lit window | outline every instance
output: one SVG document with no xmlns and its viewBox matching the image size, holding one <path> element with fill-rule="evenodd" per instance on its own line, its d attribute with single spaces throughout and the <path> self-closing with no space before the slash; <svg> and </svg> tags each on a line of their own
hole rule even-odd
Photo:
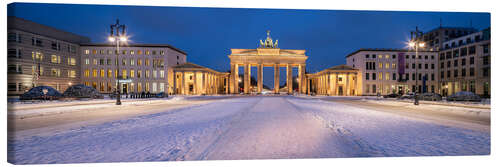
<svg viewBox="0 0 500 167">
<path fill-rule="evenodd" d="M 76 76 L 76 71 L 74 70 L 69 70 L 68 73 L 68 77 L 73 78 L 77 77 Z"/>
<path fill-rule="evenodd" d="M 390 56 L 389 55 L 385 55 L 385 58 L 388 59 L 389 59 Z"/>
<path fill-rule="evenodd" d="M 75 66 L 76 64 L 76 59 L 74 58 L 68 58 L 68 65 Z"/>
<path fill-rule="evenodd" d="M 379 80 L 383 80 L 383 76 L 382 72 L 379 72 L 378 77 L 379 75 Z"/>
<path fill-rule="evenodd" d="M 130 78 L 134 78 L 135 76 L 135 70 L 130 70 Z"/>
<path fill-rule="evenodd" d="M 107 74 L 108 78 L 111 78 L 112 76 L 112 70 L 110 69 L 109 68 Z"/>
<path fill-rule="evenodd" d="M 383 68 L 383 64 L 381 63 L 379 63 L 379 68 L 382 69 Z"/>
<path fill-rule="evenodd" d="M 159 90 L 160 92 L 164 92 L 165 91 L 164 88 L 164 86 L 165 88 L 164 83 L 160 83 L 159 86 Z"/>
<path fill-rule="evenodd" d="M 386 63 L 385 68 L 388 69 L 389 67 L 389 63 Z"/>
<path fill-rule="evenodd" d="M 157 92 L 157 84 L 158 83 L 154 82 L 152 84 L 152 92 L 155 93 Z"/>
<path fill-rule="evenodd" d="M 87 48 L 84 52 L 86 55 L 90 54 L 90 52 Z"/>
<path fill-rule="evenodd" d="M 88 69 L 87 68 L 84 72 L 84 76 L 87 77 L 89 77 L 90 73 Z"/>
<path fill-rule="evenodd" d="M 383 55 L 378 55 L 378 58 L 381 59 L 383 58 Z"/>
<path fill-rule="evenodd" d="M 104 78 L 105 76 L 105 71 L 106 70 L 102 69 L 100 71 L 100 77 Z"/>
<path fill-rule="evenodd" d="M 123 70 L 122 73 L 122 78 L 125 79 L 127 78 L 127 70 Z"/>
<path fill-rule="evenodd" d="M 97 77 L 97 70 L 95 69 L 92 70 L 92 75 L 93 77 Z"/>
<path fill-rule="evenodd" d="M 160 78 L 164 78 L 165 77 L 165 73 L 164 70 L 160 70 Z"/>
<path fill-rule="evenodd" d="M 58 63 L 58 56 L 56 55 L 51 55 L 51 63 Z"/>
</svg>

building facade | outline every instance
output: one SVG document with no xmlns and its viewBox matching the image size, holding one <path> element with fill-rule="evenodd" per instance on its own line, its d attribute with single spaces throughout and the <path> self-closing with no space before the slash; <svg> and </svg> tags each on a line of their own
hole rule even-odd
<svg viewBox="0 0 500 167">
<path fill-rule="evenodd" d="M 360 79 L 362 86 L 358 87 L 358 91 L 362 95 L 375 95 L 379 94 L 383 95 L 387 94 L 396 93 L 402 94 L 410 92 L 415 92 L 418 88 L 418 92 L 438 92 L 438 69 L 437 64 L 438 52 L 430 51 L 419 52 L 417 58 L 415 51 L 400 49 L 360 49 L 346 56 L 346 64 L 351 67 L 358 69 L 360 74 Z"/>
<path fill-rule="evenodd" d="M 469 91 L 489 98 L 491 91 L 491 77 L 490 73 L 491 53 L 490 29 L 485 29 L 485 30 L 457 38 L 444 42 L 443 47 L 439 53 L 439 70 L 440 94 L 445 95 L 449 95 L 461 91 Z"/>
<path fill-rule="evenodd" d="M 19 95 L 33 87 L 38 86 L 50 86 L 61 92 L 71 85 L 80 83 L 80 56 L 79 52 L 80 48 L 80 43 L 86 43 L 91 42 L 89 38 L 60 30 L 16 17 L 8 17 L 8 51 L 7 55 L 8 65 L 8 95 Z"/>
<path fill-rule="evenodd" d="M 164 92 L 169 93 L 173 92 L 173 66 L 186 63 L 186 53 L 169 45 L 151 44 L 132 44 L 120 46 L 117 56 L 116 51 L 116 46 L 111 44 L 81 44 L 81 60 L 82 64 L 81 75 L 81 80 L 83 84 L 93 87 L 102 93 L 111 93 L 117 90 L 117 78 L 124 80 L 128 80 L 127 83 L 121 83 L 121 92 L 126 93 L 133 93 L 146 92 L 155 93 Z M 117 63 L 119 63 L 119 71 L 117 68 Z"/>
<path fill-rule="evenodd" d="M 461 37 L 472 33 L 477 32 L 477 30 L 473 28 L 465 27 L 441 27 L 441 26 L 423 34 L 419 40 L 425 42 L 426 46 L 426 49 L 430 51 L 440 51 L 443 47 L 444 49 L 444 43 L 449 40 Z"/>
<path fill-rule="evenodd" d="M 345 65 L 339 65 L 321 71 L 313 74 L 306 74 L 307 78 L 307 93 L 312 94 L 336 96 L 353 96 L 362 95 L 362 85 L 361 74 L 358 69 Z"/>
<path fill-rule="evenodd" d="M 50 86 L 63 93 L 70 85 L 83 84 L 96 88 L 100 93 L 110 93 L 116 90 L 117 83 L 115 78 L 118 76 L 129 81 L 122 84 L 123 92 L 148 92 L 152 93 L 165 92 L 169 93 L 173 92 L 173 86 L 174 76 L 172 67 L 186 63 L 186 53 L 172 46 L 164 44 L 131 44 L 120 46 L 119 58 L 116 62 L 116 46 L 112 44 L 97 44 L 91 43 L 89 38 L 60 30 L 16 17 L 8 17 L 8 95 L 17 96 L 36 86 Z M 116 66 L 118 61 L 120 65 L 119 75 Z"/>
<path fill-rule="evenodd" d="M 202 95 L 225 94 L 229 94 L 229 73 L 225 72 L 219 72 L 196 64 L 190 63 L 185 63 L 180 65 L 173 67 L 173 71 L 175 78 L 173 82 L 174 93 L 184 95 Z"/>
</svg>

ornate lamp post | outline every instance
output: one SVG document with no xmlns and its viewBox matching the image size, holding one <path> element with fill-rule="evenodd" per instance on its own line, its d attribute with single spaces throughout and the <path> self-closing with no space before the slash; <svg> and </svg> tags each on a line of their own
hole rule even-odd
<svg viewBox="0 0 500 167">
<path fill-rule="evenodd" d="M 116 44 L 116 59 L 117 73 L 116 77 L 117 81 L 117 93 L 118 93 L 116 101 L 116 105 L 121 105 L 121 99 L 120 101 L 121 95 L 120 91 L 121 93 L 120 74 L 120 69 L 119 64 L 120 64 L 118 56 L 119 56 L 119 48 L 120 42 L 124 42 L 124 44 L 128 40 L 125 33 L 125 25 L 121 24 L 119 24 L 119 20 L 117 18 L 116 24 L 112 24 L 110 27 L 110 35 L 107 39 L 111 42 L 115 42 Z"/>
<path fill-rule="evenodd" d="M 410 50 L 411 49 L 415 49 L 415 90 L 415 98 L 414 105 L 419 105 L 418 97 L 417 92 L 419 92 L 418 89 L 418 78 L 419 80 L 418 73 L 418 66 L 417 61 L 419 57 L 418 56 L 418 50 L 419 48 L 423 48 L 425 47 L 425 43 L 420 40 L 422 39 L 420 39 L 423 34 L 424 33 L 420 31 L 419 32 L 418 27 L 416 27 L 416 30 L 411 32 L 411 39 L 409 43 Z"/>
</svg>

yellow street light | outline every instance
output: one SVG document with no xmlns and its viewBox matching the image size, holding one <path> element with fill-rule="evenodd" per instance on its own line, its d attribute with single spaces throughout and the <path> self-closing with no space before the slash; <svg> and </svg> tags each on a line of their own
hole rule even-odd
<svg viewBox="0 0 500 167">
<path fill-rule="evenodd" d="M 109 38 L 108 36 L 108 40 L 111 42 L 114 42 L 115 40 L 115 38 L 111 36 Z"/>
</svg>

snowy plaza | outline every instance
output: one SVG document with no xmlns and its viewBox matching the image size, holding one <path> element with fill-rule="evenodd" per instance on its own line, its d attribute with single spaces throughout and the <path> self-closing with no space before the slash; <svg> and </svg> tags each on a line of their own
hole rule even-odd
<svg viewBox="0 0 500 167">
<path fill-rule="evenodd" d="M 233 96 L 177 96 L 166 99 L 124 100 L 122 106 L 117 106 L 109 99 L 85 101 L 49 102 L 38 104 L 29 104 L 17 103 L 10 105 L 9 116 L 9 136 L 8 149 L 9 161 L 16 164 L 114 162 L 199 160 L 279 159 L 298 158 L 376 157 L 408 156 L 490 155 L 490 111 L 489 104 L 431 103 L 423 103 L 417 107 L 408 101 L 380 99 L 373 97 L 307 96 Z"/>
</svg>

